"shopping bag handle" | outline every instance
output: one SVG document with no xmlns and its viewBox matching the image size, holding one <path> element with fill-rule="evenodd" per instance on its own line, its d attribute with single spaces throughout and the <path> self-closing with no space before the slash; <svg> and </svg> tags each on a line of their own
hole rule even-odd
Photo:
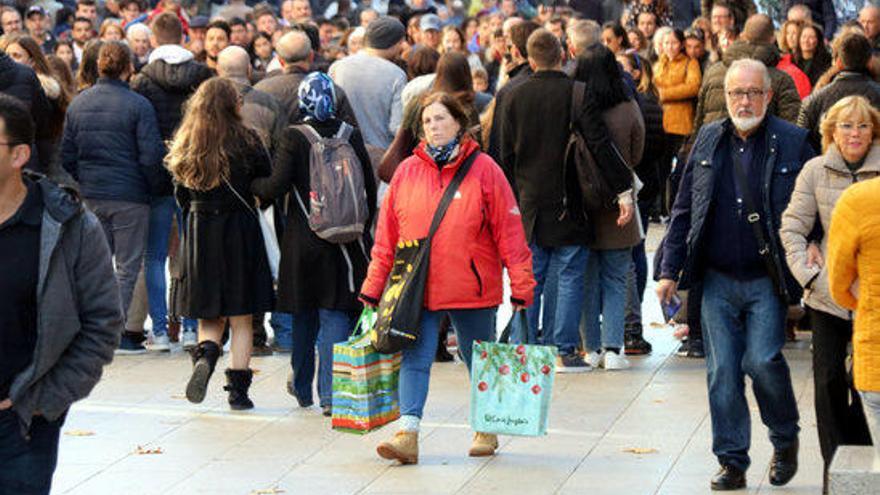
<svg viewBox="0 0 880 495">
<path fill-rule="evenodd" d="M 374 321 L 373 317 L 376 313 L 376 309 L 370 306 L 365 306 L 360 316 L 357 321 L 355 328 L 350 336 L 356 337 L 364 334 L 363 325 L 364 322 Z"/>
<path fill-rule="evenodd" d="M 521 329 L 523 329 L 524 337 L 524 344 L 529 344 L 528 318 L 524 309 L 518 311 L 514 311 L 509 321 L 502 332 L 502 333 L 498 340 L 499 343 L 509 343 L 511 333 L 513 332 L 513 326 L 516 319 L 520 320 Z"/>
</svg>

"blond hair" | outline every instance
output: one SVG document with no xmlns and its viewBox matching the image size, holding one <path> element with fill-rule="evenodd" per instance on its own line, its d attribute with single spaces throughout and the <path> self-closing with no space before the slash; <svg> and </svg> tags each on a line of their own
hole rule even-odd
<svg viewBox="0 0 880 495">
<path fill-rule="evenodd" d="M 880 137 L 880 114 L 865 97 L 857 95 L 853 95 L 841 99 L 830 108 L 825 114 L 820 125 L 820 131 L 822 138 L 822 150 L 824 154 L 834 142 L 833 132 L 838 123 L 847 118 L 856 118 L 860 120 L 868 120 L 872 125 L 872 141 L 877 141 Z"/>
<path fill-rule="evenodd" d="M 229 177 L 229 161 L 235 151 L 256 144 L 256 135 L 243 124 L 239 109 L 239 94 L 233 83 L 227 79 L 215 77 L 203 83 L 186 104 L 186 111 L 179 127 L 169 145 L 169 152 L 165 159 L 166 167 L 177 182 L 192 190 L 205 191 L 219 186 L 222 179 Z"/>
</svg>

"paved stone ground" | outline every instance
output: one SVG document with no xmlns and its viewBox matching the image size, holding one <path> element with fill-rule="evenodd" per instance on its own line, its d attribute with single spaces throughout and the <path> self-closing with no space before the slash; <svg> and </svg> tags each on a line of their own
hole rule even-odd
<svg viewBox="0 0 880 495">
<path fill-rule="evenodd" d="M 393 433 L 394 426 L 361 436 L 334 432 L 317 408 L 300 409 L 284 390 L 290 355 L 254 359 L 252 365 L 258 372 L 251 394 L 258 408 L 248 413 L 230 413 L 222 389 L 222 373 L 214 377 L 205 403 L 191 406 L 182 396 L 191 363 L 181 351 L 115 359 L 91 397 L 73 407 L 64 428 L 53 493 L 90 494 L 378 494 L 405 493 L 628 494 L 709 494 L 708 483 L 717 466 L 710 449 L 711 439 L 703 361 L 675 357 L 676 343 L 669 328 L 650 325 L 645 334 L 655 344 L 652 356 L 633 359 L 633 369 L 617 372 L 596 371 L 581 375 L 556 375 L 548 436 L 540 438 L 503 437 L 497 457 L 472 460 L 466 456 L 472 434 L 468 426 L 468 385 L 465 367 L 459 363 L 435 364 L 421 438 L 421 458 L 418 466 L 394 466 L 375 456 L 375 444 Z M 749 493 L 817 494 L 821 492 L 821 460 L 815 430 L 808 333 L 786 350 L 801 411 L 801 470 L 787 488 L 770 487 L 766 477 L 772 449 L 750 393 L 753 420 L 752 467 L 748 474 Z M 658 321 L 659 307 L 649 288 L 645 304 L 645 322 Z"/>
</svg>

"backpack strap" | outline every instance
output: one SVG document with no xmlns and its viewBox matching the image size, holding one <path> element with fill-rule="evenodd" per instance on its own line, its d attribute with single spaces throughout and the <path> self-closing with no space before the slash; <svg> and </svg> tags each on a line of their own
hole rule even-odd
<svg viewBox="0 0 880 495">
<path fill-rule="evenodd" d="M 307 139 L 312 146 L 324 139 L 314 128 L 309 125 L 305 124 L 291 126 L 295 129 L 301 132 Z"/>
<path fill-rule="evenodd" d="M 348 141 L 350 137 L 353 132 L 353 128 L 347 123 L 343 121 L 340 126 L 335 137 L 341 140 Z"/>
</svg>

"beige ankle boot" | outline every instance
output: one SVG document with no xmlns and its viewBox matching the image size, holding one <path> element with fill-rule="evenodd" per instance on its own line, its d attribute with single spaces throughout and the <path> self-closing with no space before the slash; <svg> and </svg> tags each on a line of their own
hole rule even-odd
<svg viewBox="0 0 880 495">
<path fill-rule="evenodd" d="M 418 461 L 418 432 L 402 431 L 398 431 L 392 439 L 380 443 L 377 447 L 377 452 L 382 458 L 400 461 L 403 464 L 416 464 Z"/>
<path fill-rule="evenodd" d="M 470 456 L 475 457 L 490 456 L 495 454 L 495 452 L 499 445 L 497 435 L 477 432 L 474 437 L 469 453 Z"/>
</svg>

